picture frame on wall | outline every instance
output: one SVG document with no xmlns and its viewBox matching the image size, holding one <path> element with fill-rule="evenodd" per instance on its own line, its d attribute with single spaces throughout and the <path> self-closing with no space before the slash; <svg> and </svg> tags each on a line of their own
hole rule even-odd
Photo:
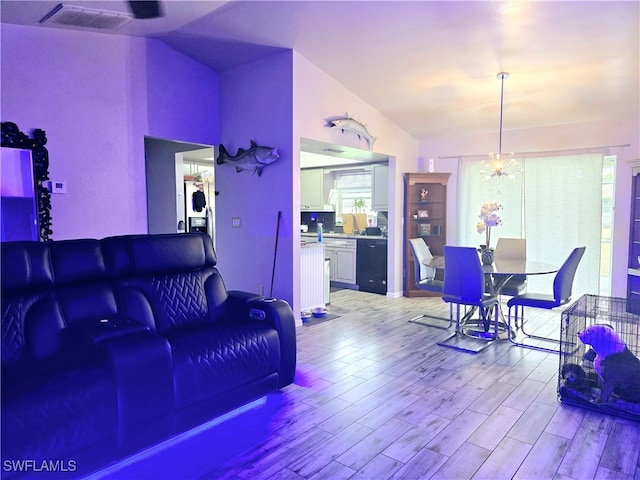
<svg viewBox="0 0 640 480">
<path fill-rule="evenodd" d="M 421 236 L 430 236 L 431 234 L 431 224 L 419 224 L 418 227 L 418 235 Z"/>
<path fill-rule="evenodd" d="M 418 218 L 427 218 L 429 217 L 428 210 L 418 210 L 417 212 Z"/>
</svg>

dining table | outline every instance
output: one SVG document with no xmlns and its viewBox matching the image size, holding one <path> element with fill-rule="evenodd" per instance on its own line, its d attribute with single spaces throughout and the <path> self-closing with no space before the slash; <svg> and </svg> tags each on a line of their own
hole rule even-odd
<svg viewBox="0 0 640 480">
<path fill-rule="evenodd" d="M 559 270 L 559 266 L 545 262 L 534 260 L 525 260 L 506 259 L 502 260 L 495 260 L 491 265 L 482 265 L 485 275 L 485 285 L 487 292 L 500 298 L 503 286 L 514 276 L 519 275 L 529 276 L 553 274 Z M 473 319 L 478 307 L 470 307 L 461 320 L 459 329 L 455 333 L 490 341 L 508 339 L 509 331 L 501 303 L 498 301 L 498 327 L 493 329 L 479 328 L 481 324 Z M 444 256 L 435 256 L 424 264 L 444 271 L 446 277 L 446 267 L 444 261 Z M 450 337 L 439 344 L 449 341 L 454 337 Z M 512 330 L 511 334 L 516 335 Z"/>
</svg>

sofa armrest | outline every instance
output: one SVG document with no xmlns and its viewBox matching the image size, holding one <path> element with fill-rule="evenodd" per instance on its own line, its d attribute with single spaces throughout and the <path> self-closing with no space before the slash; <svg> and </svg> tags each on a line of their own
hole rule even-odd
<svg viewBox="0 0 640 480">
<path fill-rule="evenodd" d="M 279 387 L 281 388 L 294 382 L 296 363 L 296 336 L 295 319 L 291 308 L 286 301 L 272 298 L 259 298 L 248 301 L 249 311 L 249 317 L 254 320 L 267 322 L 273 325 L 279 333 L 280 343 L 281 364 L 279 374 Z"/>
<path fill-rule="evenodd" d="M 167 339 L 148 330 L 134 332 L 131 328 L 128 333 L 118 337 L 105 338 L 97 346 L 98 351 L 115 380 L 119 411 L 118 442 L 120 454 L 127 455 L 169 436 L 172 430 L 173 396 L 173 371 L 171 347 Z"/>
<path fill-rule="evenodd" d="M 256 294 L 239 291 L 228 291 L 225 303 L 224 318 L 223 323 L 237 323 L 253 321 L 258 321 L 271 324 L 278 332 L 280 343 L 280 356 L 281 360 L 279 374 L 279 389 L 292 383 L 295 377 L 296 359 L 296 342 L 295 319 L 291 308 L 286 301 L 273 298 L 269 298 Z"/>
<path fill-rule="evenodd" d="M 226 323 L 228 322 L 235 323 L 249 321 L 250 302 L 262 299 L 264 297 L 258 294 L 241 291 L 232 290 L 227 292 L 227 297 L 224 303 L 222 311 L 222 321 Z"/>
</svg>

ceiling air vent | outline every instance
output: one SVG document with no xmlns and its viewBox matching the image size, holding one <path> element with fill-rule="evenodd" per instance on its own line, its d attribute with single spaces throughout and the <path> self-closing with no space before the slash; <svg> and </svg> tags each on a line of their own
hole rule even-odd
<svg viewBox="0 0 640 480">
<path fill-rule="evenodd" d="M 86 8 L 83 7 L 60 4 L 41 19 L 39 23 L 56 24 L 62 26 L 73 26 L 77 27 L 116 31 L 124 25 L 132 20 L 133 17 L 128 13 L 114 12 Z"/>
</svg>

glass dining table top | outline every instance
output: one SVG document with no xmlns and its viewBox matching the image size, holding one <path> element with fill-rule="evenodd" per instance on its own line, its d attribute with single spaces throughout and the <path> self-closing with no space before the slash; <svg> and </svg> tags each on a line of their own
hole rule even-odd
<svg viewBox="0 0 640 480">
<path fill-rule="evenodd" d="M 486 274 L 503 275 L 538 275 L 555 273 L 559 270 L 559 266 L 543 262 L 532 260 L 496 260 L 492 265 L 483 265 L 483 269 Z M 434 256 L 429 262 L 425 262 L 425 264 L 438 269 L 445 269 L 444 256 Z"/>
</svg>

